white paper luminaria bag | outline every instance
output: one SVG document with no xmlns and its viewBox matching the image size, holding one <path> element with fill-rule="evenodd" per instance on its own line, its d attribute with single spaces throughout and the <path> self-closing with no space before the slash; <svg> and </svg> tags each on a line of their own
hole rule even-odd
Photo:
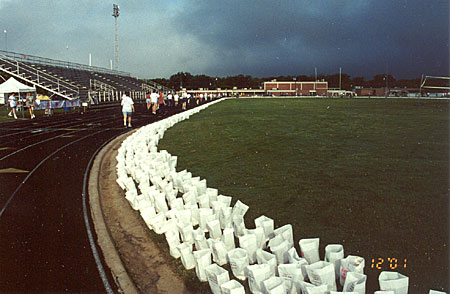
<svg viewBox="0 0 450 294">
<path fill-rule="evenodd" d="M 380 290 L 390 290 L 394 291 L 395 294 L 408 294 L 409 279 L 408 277 L 397 272 L 384 271 L 380 273 L 379 278 L 379 282 Z"/>
<path fill-rule="evenodd" d="M 188 243 L 181 243 L 181 244 L 177 246 L 178 250 L 180 251 L 181 259 L 182 263 L 186 270 L 187 269 L 193 269 L 195 266 L 195 260 L 192 251 L 192 244 Z"/>
<path fill-rule="evenodd" d="M 271 294 L 283 294 L 287 293 L 287 291 L 285 287 L 283 278 L 277 277 L 272 277 L 268 279 L 263 281 L 263 283 L 264 293 Z"/>
<path fill-rule="evenodd" d="M 210 286 L 211 290 L 213 294 L 221 294 L 221 291 L 220 286 L 224 283 L 229 281 L 230 280 L 228 271 L 214 263 L 210 265 L 205 269 L 205 270 L 208 282 Z"/>
<path fill-rule="evenodd" d="M 271 270 L 269 265 L 267 264 L 258 264 L 254 265 L 251 265 L 247 266 L 246 270 L 248 279 L 249 287 L 252 294 L 262 294 L 263 292 L 263 287 L 262 282 L 273 276 L 272 270 Z"/>
<path fill-rule="evenodd" d="M 335 278 L 335 273 L 333 264 L 323 261 L 319 261 L 310 265 L 306 265 L 306 269 L 308 277 L 312 284 L 317 286 L 322 285 L 328 285 L 328 291 L 337 290 Z"/>
<path fill-rule="evenodd" d="M 338 279 L 340 275 L 340 267 L 341 261 L 344 257 L 344 249 L 342 245 L 338 244 L 330 244 L 325 247 L 325 258 L 324 260 L 328 262 L 333 263 L 335 268 L 336 279 Z"/>
<path fill-rule="evenodd" d="M 347 273 L 348 272 L 364 273 L 365 259 L 362 257 L 350 255 L 345 258 L 341 259 L 340 276 L 340 283 L 342 287 L 344 285 Z"/>
<path fill-rule="evenodd" d="M 365 294 L 366 290 L 366 284 L 367 276 L 363 274 L 359 273 L 352 272 L 348 272 L 346 278 L 343 288 L 343 291 L 348 292 L 352 292 L 356 293 Z"/>
<path fill-rule="evenodd" d="M 254 220 L 255 226 L 263 228 L 266 240 L 267 241 L 272 238 L 274 237 L 274 223 L 273 219 L 267 217 L 263 215 Z"/>
<path fill-rule="evenodd" d="M 240 248 L 236 248 L 228 252 L 228 258 L 232 271 L 233 274 L 237 279 L 244 280 L 246 279 L 245 272 L 245 268 L 249 265 L 249 261 L 247 251 L 244 249 Z"/>
<path fill-rule="evenodd" d="M 235 280 L 231 280 L 229 281 L 224 283 L 220 286 L 222 293 L 223 294 L 245 294 L 245 290 L 244 286 L 237 281 Z"/>
<path fill-rule="evenodd" d="M 300 249 L 301 253 L 301 257 L 304 257 L 308 262 L 310 264 L 317 262 L 320 260 L 319 253 L 319 243 L 320 239 L 318 238 L 309 238 L 307 239 L 301 239 L 299 242 Z"/>
<path fill-rule="evenodd" d="M 207 281 L 206 269 L 210 264 L 211 266 L 211 250 L 209 249 L 205 249 L 203 250 L 195 251 L 193 252 L 195 261 L 195 269 L 197 276 L 200 281 L 205 282 Z"/>
</svg>

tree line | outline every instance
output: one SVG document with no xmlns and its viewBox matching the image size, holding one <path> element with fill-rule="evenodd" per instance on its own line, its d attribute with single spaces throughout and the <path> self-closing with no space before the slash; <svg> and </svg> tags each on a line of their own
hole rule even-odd
<svg viewBox="0 0 450 294">
<path fill-rule="evenodd" d="M 152 79 L 152 81 L 172 89 L 178 89 L 182 88 L 193 89 L 214 89 L 218 88 L 225 89 L 232 89 L 236 87 L 239 89 L 245 88 L 250 89 L 259 89 L 263 86 L 263 82 L 275 79 L 278 81 L 307 81 L 315 81 L 315 76 L 300 75 L 296 76 L 276 76 L 264 78 L 258 78 L 247 75 L 240 75 L 224 77 L 215 77 L 204 75 L 193 75 L 187 72 L 179 72 L 168 78 L 160 78 Z M 374 88 L 420 88 L 421 79 L 395 79 L 395 77 L 389 74 L 378 74 L 368 81 L 363 77 L 351 77 L 350 75 L 343 73 L 340 78 L 341 89 L 352 91 L 355 87 Z M 317 80 L 324 80 L 328 82 L 328 88 L 339 88 L 339 74 L 334 74 L 330 75 L 318 74 Z M 449 83 L 445 81 L 434 81 L 434 85 L 440 85 L 445 86 Z"/>
</svg>

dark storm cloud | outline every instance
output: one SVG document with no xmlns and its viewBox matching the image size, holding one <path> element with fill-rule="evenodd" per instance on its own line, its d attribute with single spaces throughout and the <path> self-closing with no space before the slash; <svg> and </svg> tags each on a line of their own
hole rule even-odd
<svg viewBox="0 0 450 294">
<path fill-rule="evenodd" d="M 280 74 L 313 72 L 316 65 L 321 72 L 337 72 L 340 65 L 349 73 L 359 75 L 370 75 L 387 70 L 400 76 L 415 77 L 421 73 L 431 72 L 448 75 L 448 1 L 393 1 L 383 0 L 371 1 L 349 0 L 323 1 L 245 1 L 233 0 L 220 2 L 216 1 L 197 1 L 184 13 L 183 28 L 186 34 L 195 34 L 202 42 L 213 44 L 217 51 L 217 59 L 214 65 L 223 66 L 221 60 L 226 59 L 226 69 L 237 72 L 248 70 L 254 75 L 256 70 L 261 74 Z M 248 66 L 242 69 L 243 64 Z"/>
<path fill-rule="evenodd" d="M 337 73 L 340 68 L 353 76 L 361 75 L 369 77 L 377 73 L 389 72 L 399 78 L 417 77 L 421 74 L 448 75 L 449 35 L 449 0 L 303 0 L 189 0 L 154 1 L 128 0 L 114 2 L 120 4 L 119 31 L 120 68 L 142 77 L 167 77 L 179 71 L 186 71 L 196 74 L 220 75 L 249 74 L 256 76 L 268 76 L 286 74 L 313 74 L 315 66 L 321 74 Z M 8 29 L 8 50 L 87 64 L 90 52 L 95 66 L 109 67 L 110 60 L 114 58 L 114 21 L 112 15 L 112 1 L 102 1 L 0 0 L 0 29 Z M 0 38 L 0 48 L 4 47 Z"/>
</svg>

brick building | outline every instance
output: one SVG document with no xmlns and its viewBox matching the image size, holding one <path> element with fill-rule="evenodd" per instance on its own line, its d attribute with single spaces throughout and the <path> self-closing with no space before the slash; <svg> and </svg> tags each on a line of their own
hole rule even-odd
<svg viewBox="0 0 450 294">
<path fill-rule="evenodd" d="M 268 82 L 264 82 L 264 92 L 267 94 L 271 94 L 279 96 L 305 96 L 326 95 L 328 90 L 328 82 L 324 81 L 315 81 L 317 82 L 309 81 L 305 82 L 297 81 L 287 81 L 279 82 L 275 80 Z"/>
</svg>

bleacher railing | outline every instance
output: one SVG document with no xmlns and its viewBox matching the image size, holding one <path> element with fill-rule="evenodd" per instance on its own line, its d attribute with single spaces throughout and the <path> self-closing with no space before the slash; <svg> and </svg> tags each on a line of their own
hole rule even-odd
<svg viewBox="0 0 450 294">
<path fill-rule="evenodd" d="M 105 68 L 95 66 L 91 66 L 72 62 L 53 59 L 36 56 L 8 51 L 0 50 L 0 54 L 7 56 L 19 61 L 45 65 L 55 66 L 74 69 L 104 73 L 108 74 L 126 76 L 131 77 L 130 73 L 122 71 L 112 70 Z"/>
<path fill-rule="evenodd" d="M 71 84 L 63 80 L 53 76 L 45 72 L 36 69 L 13 58 L 13 57 L 0 54 L 0 61 L 6 66 L 10 66 L 9 74 L 15 75 L 24 79 L 31 83 L 56 94 L 69 99 L 76 98 L 79 94 L 79 87 Z M 2 70 L 8 70 L 2 66 Z M 44 83 L 49 83 L 49 84 L 44 86 Z M 29 79 L 26 75 L 30 75 Z"/>
</svg>

